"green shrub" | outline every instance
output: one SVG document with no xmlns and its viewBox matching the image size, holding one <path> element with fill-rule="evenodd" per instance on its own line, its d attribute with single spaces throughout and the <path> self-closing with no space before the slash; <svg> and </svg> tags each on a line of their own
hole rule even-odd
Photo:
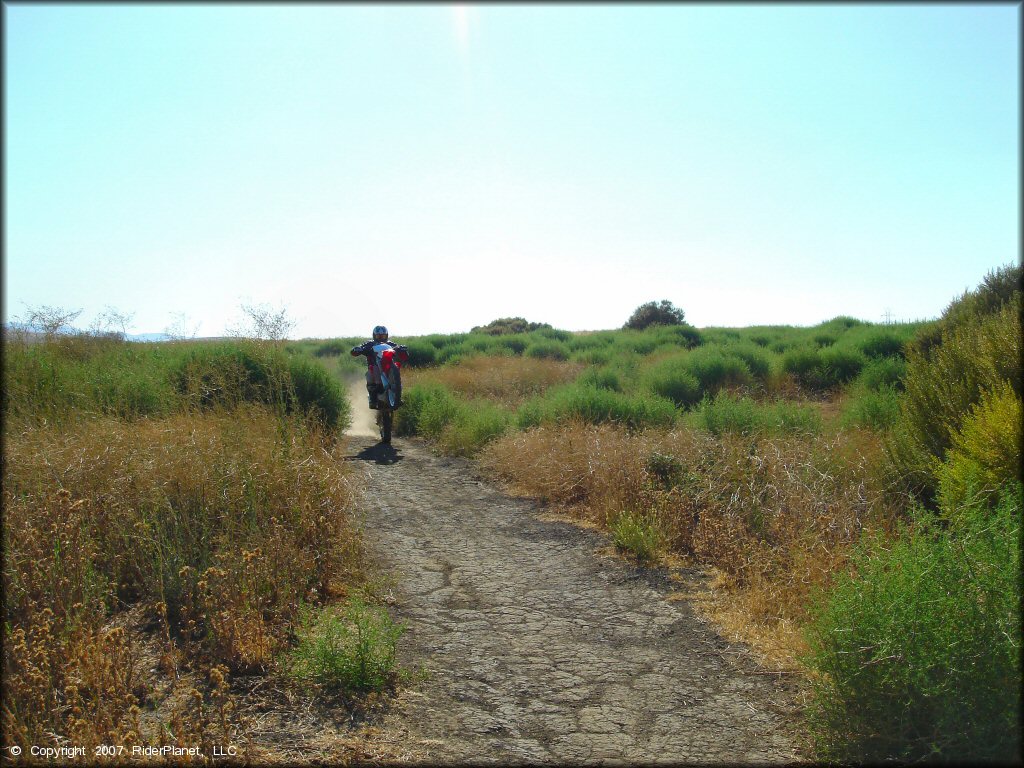
<svg viewBox="0 0 1024 768">
<path fill-rule="evenodd" d="M 567 347 L 562 343 L 555 341 L 535 341 L 526 348 L 524 353 L 527 357 L 558 360 L 567 360 L 569 356 Z"/>
<path fill-rule="evenodd" d="M 982 317 L 999 313 L 1006 305 L 1015 301 L 1024 287 L 1022 280 L 1024 269 L 1020 264 L 1009 264 L 990 271 L 977 288 L 952 301 L 938 321 L 927 324 L 921 328 L 907 346 L 918 356 L 927 359 L 930 355 L 931 349 L 941 343 L 943 334 L 947 334 L 954 328 Z"/>
<path fill-rule="evenodd" d="M 791 402 L 779 401 L 773 404 L 761 406 L 764 414 L 762 418 L 765 425 L 766 431 L 777 434 L 817 434 L 821 432 L 822 426 L 821 414 L 814 407 Z"/>
<path fill-rule="evenodd" d="M 548 390 L 543 397 L 527 401 L 518 410 L 516 419 L 520 428 L 527 428 L 542 423 L 563 423 L 573 420 L 578 420 L 592 424 L 611 422 L 621 424 L 632 429 L 672 425 L 675 420 L 675 409 L 671 401 L 654 395 L 647 394 L 627 395 L 582 384 L 574 383 Z"/>
<path fill-rule="evenodd" d="M 685 366 L 687 370 L 699 383 L 702 394 L 713 394 L 723 387 L 732 386 L 747 385 L 751 383 L 751 373 L 744 361 L 721 347 L 704 346 L 687 353 Z"/>
<path fill-rule="evenodd" d="M 467 352 L 462 342 L 454 342 L 439 348 L 435 356 L 435 363 L 439 365 L 446 364 L 454 364 Z"/>
<path fill-rule="evenodd" d="M 129 419 L 168 414 L 183 407 L 182 399 L 171 385 L 168 372 L 181 354 L 181 348 L 173 345 L 138 344 L 84 337 L 27 343 L 5 338 L 2 358 L 4 383 L 1 389 L 4 415 L 20 414 L 55 422 L 64 420 L 76 412 L 103 413 Z"/>
<path fill-rule="evenodd" d="M 885 331 L 877 331 L 865 337 L 857 346 L 863 354 L 871 358 L 880 358 L 904 355 L 904 341 L 894 333 Z"/>
<path fill-rule="evenodd" d="M 119 362 L 107 357 L 108 365 L 88 364 L 77 372 L 89 381 L 80 381 L 75 387 L 102 412 L 122 418 L 129 419 L 165 414 L 175 409 L 178 405 L 175 398 L 169 394 L 167 384 L 159 379 L 160 370 L 147 369 L 145 365 L 122 358 Z M 88 407 L 84 401 L 79 404 Z"/>
<path fill-rule="evenodd" d="M 803 386 L 809 386 L 814 380 L 815 372 L 820 365 L 820 358 L 817 350 L 809 347 L 800 347 L 787 351 L 784 355 L 782 361 L 782 370 L 793 375 Z"/>
<path fill-rule="evenodd" d="M 761 414 L 754 402 L 748 397 L 738 398 L 727 393 L 722 393 L 714 398 L 705 398 L 695 412 L 697 423 L 712 434 L 719 435 L 726 433 L 750 434 L 761 429 Z"/>
<path fill-rule="evenodd" d="M 961 323 L 945 330 L 939 342 L 923 352 L 914 347 L 908 349 L 908 360 L 899 418 L 887 447 L 889 458 L 900 479 L 927 504 L 931 502 L 937 489 L 937 480 L 934 471 L 943 460 L 964 420 L 986 392 L 994 392 L 1008 382 L 1019 398 L 1022 390 L 1021 353 L 1021 293 L 994 314 L 969 317 Z"/>
<path fill-rule="evenodd" d="M 203 408 L 219 406 L 233 407 L 242 402 L 254 402 L 286 406 L 291 382 L 285 355 L 275 350 L 261 347 L 251 342 L 225 342 L 216 344 L 191 346 L 185 351 L 171 375 L 171 379 L 177 391 L 193 405 Z"/>
<path fill-rule="evenodd" d="M 406 387 L 403 392 L 403 403 L 401 408 L 396 411 L 394 426 L 394 433 L 399 436 L 421 435 L 431 437 L 437 437 L 441 431 L 457 415 L 458 405 L 453 394 L 441 384 L 423 384 Z"/>
<path fill-rule="evenodd" d="M 489 441 L 502 435 L 512 426 L 513 416 L 507 411 L 484 400 L 475 400 L 468 403 L 461 403 L 443 431 L 440 440 L 442 446 L 447 453 L 465 456 L 471 456 Z"/>
<path fill-rule="evenodd" d="M 574 336 L 571 332 L 547 326 L 539 328 L 531 334 L 548 340 L 560 341 L 558 342 L 569 342 Z"/>
<path fill-rule="evenodd" d="M 999 387 L 984 394 L 965 419 L 961 429 L 952 436 L 952 443 L 944 461 L 937 471 L 939 508 L 954 509 L 970 504 L 988 503 L 994 499 L 998 490 L 1019 477 L 1021 465 L 1022 421 L 1021 401 L 1008 382 L 1004 382 Z"/>
<path fill-rule="evenodd" d="M 301 613 L 298 631 L 298 644 L 291 654 L 287 665 L 290 673 L 296 678 L 313 681 L 328 688 L 339 688 L 357 691 L 380 690 L 389 682 L 394 672 L 397 641 L 405 630 L 405 626 L 395 624 L 384 608 L 369 605 L 357 597 L 351 600 L 340 616 L 328 609 L 315 613 L 307 608 Z"/>
<path fill-rule="evenodd" d="M 741 334 L 738 330 L 730 328 L 715 327 L 713 328 L 706 328 L 702 331 L 705 344 L 716 345 L 722 345 L 731 342 L 737 341 L 743 338 Z"/>
<path fill-rule="evenodd" d="M 302 413 L 313 418 L 330 431 L 344 430 L 351 421 L 350 404 L 340 384 L 328 372 L 323 366 L 304 357 L 292 357 L 289 361 L 289 370 L 298 407 Z"/>
<path fill-rule="evenodd" d="M 819 376 L 827 389 L 849 382 L 857 376 L 867 362 L 863 354 L 856 350 L 830 348 L 822 351 L 819 356 L 822 366 L 819 372 Z"/>
<path fill-rule="evenodd" d="M 337 356 L 348 353 L 352 345 L 346 345 L 342 340 L 330 340 L 320 344 L 313 349 L 313 354 L 318 357 Z"/>
<path fill-rule="evenodd" d="M 864 321 L 848 316 L 838 316 L 821 324 L 819 328 L 836 331 L 840 333 L 856 326 L 865 325 Z"/>
<path fill-rule="evenodd" d="M 644 465 L 645 471 L 663 487 L 667 489 L 673 486 L 682 473 L 683 467 L 679 459 L 671 455 L 655 451 L 649 455 Z"/>
<path fill-rule="evenodd" d="M 811 337 L 814 343 L 820 347 L 832 346 L 838 339 L 837 335 L 833 333 L 823 332 L 818 332 Z"/>
<path fill-rule="evenodd" d="M 792 434 L 796 433 L 815 434 L 821 431 L 821 417 L 814 408 L 793 403 L 781 402 L 770 404 L 759 404 L 748 397 L 737 397 L 729 393 L 721 393 L 713 399 L 707 397 L 700 405 L 695 414 L 697 423 L 712 434 L 721 435 L 726 433 L 749 434 Z"/>
<path fill-rule="evenodd" d="M 522 403 L 515 413 L 515 425 L 518 430 L 527 430 L 540 425 L 545 421 L 545 401 L 543 396 L 536 396 Z"/>
<path fill-rule="evenodd" d="M 429 345 L 438 350 L 450 345 L 458 343 L 469 334 L 431 334 L 411 339 L 409 341 L 422 345 Z"/>
<path fill-rule="evenodd" d="M 420 368 L 432 366 L 437 364 L 439 355 L 439 348 L 433 344 L 423 339 L 413 339 L 406 343 L 409 359 L 405 364 L 411 367 Z"/>
<path fill-rule="evenodd" d="M 870 361 L 861 371 L 855 383 L 869 390 L 876 391 L 885 385 L 899 390 L 903 390 L 903 381 L 907 368 L 906 361 L 901 357 L 888 357 Z"/>
<path fill-rule="evenodd" d="M 862 547 L 853 557 L 854 574 L 840 572 L 829 595 L 820 597 L 808 628 L 809 664 L 816 671 L 814 704 L 809 721 L 822 758 L 862 764 L 887 761 L 1012 762 L 1020 760 L 1021 633 L 1020 610 L 1021 581 L 1019 540 L 1022 499 L 1020 485 L 1005 495 L 993 514 L 968 509 L 951 516 L 959 522 L 948 530 L 934 523 L 929 515 L 919 514 L 917 531 Z"/>
<path fill-rule="evenodd" d="M 704 341 L 701 333 L 694 327 L 684 323 L 683 325 L 653 326 L 649 332 L 658 344 L 682 347 L 686 349 L 691 349 L 701 345 Z"/>
<path fill-rule="evenodd" d="M 730 344 L 725 349 L 726 353 L 742 360 L 753 377 L 761 381 L 766 381 L 771 371 L 771 363 L 767 354 L 749 342 Z"/>
<path fill-rule="evenodd" d="M 851 380 L 859 373 L 866 363 L 866 359 L 859 351 L 834 347 L 818 350 L 806 347 L 789 350 L 783 357 L 782 364 L 783 371 L 793 374 L 801 385 L 813 390 L 826 391 L 833 389 Z"/>
<path fill-rule="evenodd" d="M 521 355 L 528 346 L 528 340 L 523 336 L 502 336 L 496 341 L 495 349 L 501 351 L 506 350 L 512 354 Z"/>
<path fill-rule="evenodd" d="M 496 347 L 496 339 L 490 336 L 473 334 L 461 344 L 461 348 L 464 354 L 472 353 L 476 354 L 485 355 L 493 354 Z"/>
<path fill-rule="evenodd" d="M 899 392 L 893 385 L 883 384 L 875 389 L 858 387 L 844 406 L 840 422 L 845 427 L 857 426 L 882 431 L 890 429 L 899 418 Z"/>
<path fill-rule="evenodd" d="M 648 389 L 657 395 L 667 398 L 680 408 L 688 408 L 700 401 L 702 394 L 701 384 L 690 371 L 686 354 L 667 358 L 655 364 L 646 372 L 645 379 Z"/>
<path fill-rule="evenodd" d="M 648 563 L 656 560 L 659 551 L 663 545 L 665 538 L 658 520 L 654 514 L 645 515 L 624 511 L 615 517 L 609 526 L 616 548 L 633 554 L 639 563 Z"/>
<path fill-rule="evenodd" d="M 428 401 L 422 411 L 419 422 L 419 434 L 432 438 L 438 438 L 445 428 L 458 417 L 461 409 L 460 403 L 454 394 L 445 389 L 437 391 L 437 396 Z"/>
<path fill-rule="evenodd" d="M 623 392 L 623 386 L 619 373 L 615 370 L 607 368 L 590 367 L 583 372 L 577 379 L 577 383 L 618 392 Z"/>
<path fill-rule="evenodd" d="M 577 351 L 572 354 L 571 359 L 578 362 L 593 366 L 602 366 L 607 364 L 613 359 L 614 355 L 612 352 L 606 349 L 588 349 L 590 348 Z"/>
</svg>

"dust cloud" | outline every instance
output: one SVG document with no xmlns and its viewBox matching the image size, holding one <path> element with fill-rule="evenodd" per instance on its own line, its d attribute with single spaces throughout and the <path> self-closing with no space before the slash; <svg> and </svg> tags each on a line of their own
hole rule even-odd
<svg viewBox="0 0 1024 768">
<path fill-rule="evenodd" d="M 365 381 L 361 378 L 348 382 L 347 393 L 352 408 L 352 424 L 346 431 L 346 435 L 357 436 L 380 437 L 375 421 L 376 412 L 369 408 Z"/>
</svg>

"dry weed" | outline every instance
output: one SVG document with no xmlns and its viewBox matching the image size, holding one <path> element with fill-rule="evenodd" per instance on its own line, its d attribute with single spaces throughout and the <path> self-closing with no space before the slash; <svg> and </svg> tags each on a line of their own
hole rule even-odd
<svg viewBox="0 0 1024 768">
<path fill-rule="evenodd" d="M 163 629 L 164 651 L 159 663 L 165 675 L 176 676 L 184 659 L 193 666 L 224 664 L 224 672 L 264 670 L 285 642 L 287 626 L 302 601 L 318 602 L 327 595 L 343 593 L 360 572 L 360 549 L 351 510 L 354 495 L 336 447 L 300 423 L 283 421 L 267 410 L 255 407 L 230 413 L 183 414 L 159 420 L 78 419 L 62 428 L 26 422 L 6 425 L 3 473 L 4 527 L 4 650 L 3 729 L 8 744 L 52 743 L 55 735 L 82 745 L 138 741 L 137 707 L 148 693 L 140 685 L 125 636 L 110 620 L 131 603 L 148 602 Z M 212 684 L 216 716 L 181 707 L 171 731 L 181 734 L 226 727 L 228 711 L 215 679 Z"/>
<path fill-rule="evenodd" d="M 723 586 L 735 593 L 744 613 L 753 624 L 788 626 L 804 617 L 809 596 L 816 586 L 824 585 L 845 562 L 846 552 L 865 526 L 884 525 L 893 517 L 873 468 L 882 452 L 877 439 L 865 434 L 755 438 L 728 435 L 718 438 L 687 429 L 633 434 L 613 426 L 544 427 L 505 436 L 485 447 L 480 463 L 518 491 L 556 503 L 587 506 L 593 519 L 605 523 L 622 509 L 656 513 L 667 535 L 670 549 L 702 565 L 720 569 Z M 672 469 L 667 476 L 651 470 L 654 457 Z"/>
<path fill-rule="evenodd" d="M 423 370 L 410 369 L 412 375 L 406 383 L 437 382 L 460 394 L 470 398 L 487 398 L 513 409 L 530 397 L 541 393 L 549 387 L 574 380 L 584 368 L 580 363 L 525 357 L 487 356 L 465 358 L 455 365 Z"/>
</svg>

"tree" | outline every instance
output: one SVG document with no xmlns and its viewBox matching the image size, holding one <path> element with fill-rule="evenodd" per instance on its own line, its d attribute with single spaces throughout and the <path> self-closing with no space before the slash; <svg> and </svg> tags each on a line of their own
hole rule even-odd
<svg viewBox="0 0 1024 768">
<path fill-rule="evenodd" d="M 229 329 L 229 334 L 237 337 L 255 339 L 276 342 L 283 342 L 298 323 L 288 316 L 288 310 L 282 307 L 276 311 L 267 304 L 256 305 L 244 303 L 240 307 L 247 318 L 240 327 Z"/>
<path fill-rule="evenodd" d="M 166 337 L 173 341 L 181 341 L 194 339 L 198 333 L 201 324 L 199 321 L 193 326 L 188 315 L 182 312 L 171 313 L 175 321 L 166 327 L 163 332 Z"/>
<path fill-rule="evenodd" d="M 623 328 L 641 330 L 652 325 L 684 325 L 684 311 L 676 307 L 668 300 L 663 300 L 659 303 L 648 302 L 638 307 L 625 324 Z"/>
<path fill-rule="evenodd" d="M 65 308 L 45 305 L 34 307 L 29 307 L 23 324 L 34 331 L 43 333 L 47 340 L 52 340 L 57 334 L 65 332 L 70 328 L 70 324 L 82 313 L 82 309 L 70 310 Z"/>
<path fill-rule="evenodd" d="M 127 329 L 133 318 L 135 313 L 122 312 L 113 307 L 107 305 L 104 311 L 100 312 L 92 323 L 90 330 L 92 335 L 125 340 L 127 336 Z"/>
</svg>

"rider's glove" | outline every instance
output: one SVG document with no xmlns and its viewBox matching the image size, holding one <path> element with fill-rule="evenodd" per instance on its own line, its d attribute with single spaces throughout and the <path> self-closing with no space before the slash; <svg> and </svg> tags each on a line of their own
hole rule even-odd
<svg viewBox="0 0 1024 768">
<path fill-rule="evenodd" d="M 350 354 L 355 355 L 357 355 L 361 353 L 361 347 L 362 346 L 358 345 L 353 347 Z"/>
<path fill-rule="evenodd" d="M 405 345 L 397 345 L 395 348 L 396 351 L 403 352 L 407 352 L 407 346 Z"/>
</svg>

